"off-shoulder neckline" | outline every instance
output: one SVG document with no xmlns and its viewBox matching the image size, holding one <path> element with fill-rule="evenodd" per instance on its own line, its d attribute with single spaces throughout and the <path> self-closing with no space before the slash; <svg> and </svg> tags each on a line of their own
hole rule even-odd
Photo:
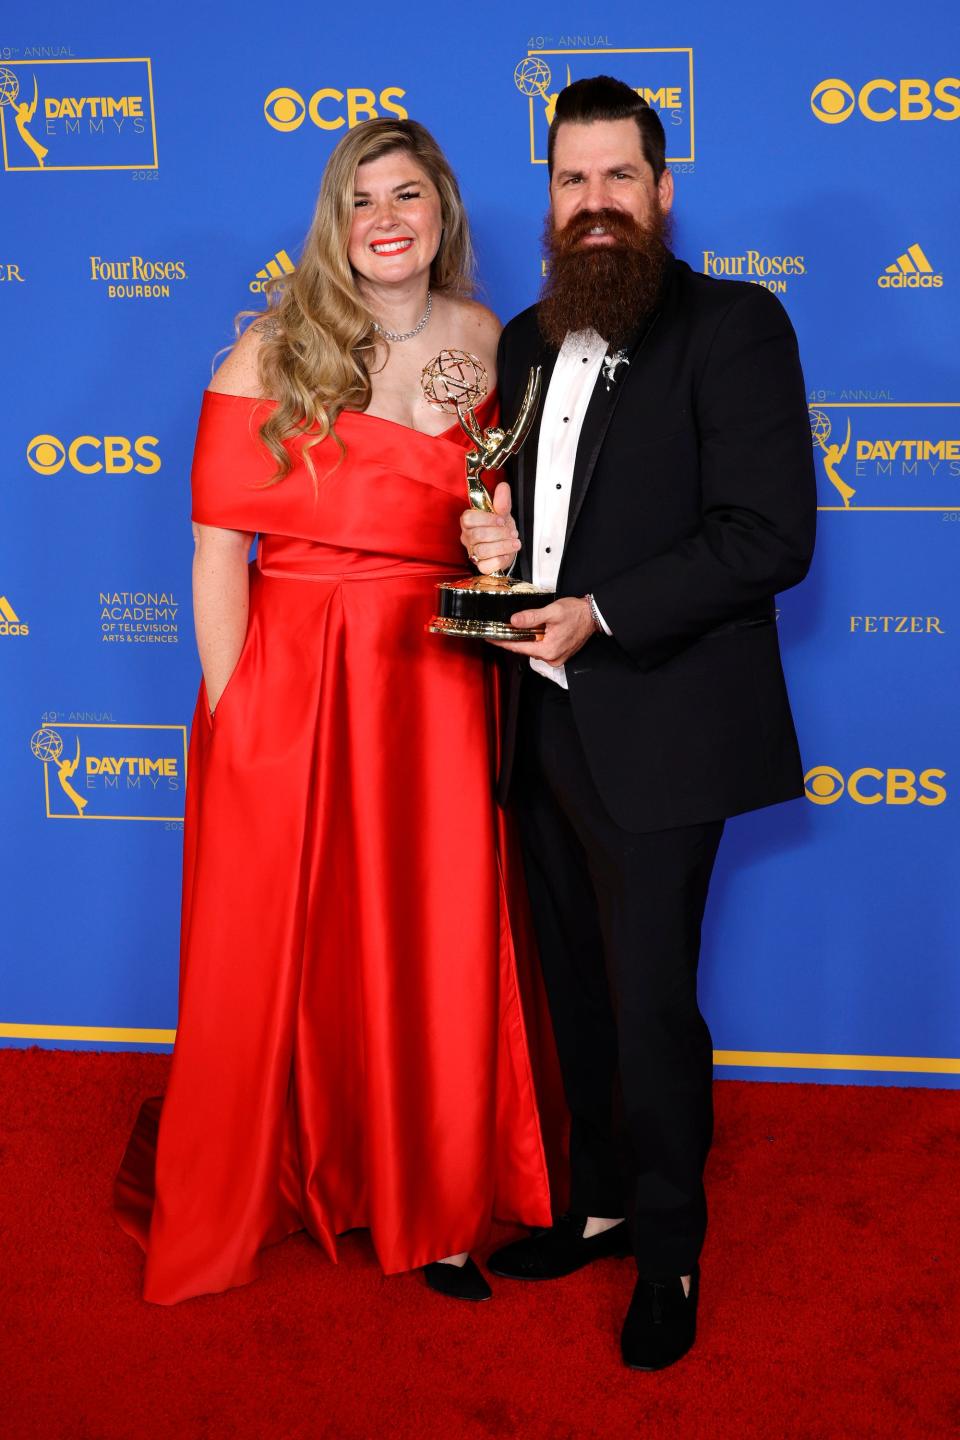
<svg viewBox="0 0 960 1440">
<path fill-rule="evenodd" d="M 460 430 L 459 422 L 455 421 L 441 432 L 425 432 L 388 418 L 360 411 L 342 410 L 337 420 L 338 425 L 345 417 L 382 423 L 416 436 L 428 439 L 445 438 Z M 212 397 L 218 400 L 242 401 L 250 405 L 258 405 L 275 406 L 278 402 L 269 398 L 238 395 L 227 392 L 204 389 L 204 398 Z M 491 389 L 475 409 L 482 411 L 492 402 L 495 392 Z"/>
</svg>

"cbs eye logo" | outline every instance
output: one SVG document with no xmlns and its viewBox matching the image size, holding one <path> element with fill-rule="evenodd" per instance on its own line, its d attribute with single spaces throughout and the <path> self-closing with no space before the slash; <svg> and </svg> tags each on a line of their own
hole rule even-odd
<svg viewBox="0 0 960 1440">
<path fill-rule="evenodd" d="M 817 85 L 811 96 L 811 107 L 815 116 L 826 124 L 837 124 L 849 118 L 853 111 L 856 101 L 855 93 L 847 83 L 838 79 L 828 79 Z"/>
<path fill-rule="evenodd" d="M 264 115 L 270 125 L 275 129 L 282 132 L 290 132 L 298 128 L 306 116 L 306 105 L 302 96 L 294 90 L 284 87 L 278 87 L 269 93 L 264 103 Z"/>
<path fill-rule="evenodd" d="M 885 771 L 872 767 L 863 767 L 853 772 L 847 780 L 835 767 L 817 766 L 808 771 L 803 779 L 807 800 L 821 806 L 834 804 L 845 795 L 860 805 L 907 805 L 915 802 L 927 807 L 938 806 L 946 800 L 946 788 L 937 782 L 946 779 L 946 772 L 941 769 L 926 769 L 918 775 L 910 769 L 890 768 Z"/>
<path fill-rule="evenodd" d="M 896 81 L 880 78 L 868 81 L 857 91 L 842 79 L 832 78 L 820 82 L 814 89 L 810 98 L 811 109 L 818 120 L 829 125 L 839 124 L 849 119 L 856 107 L 869 122 L 884 123 L 898 118 L 902 121 L 918 121 L 933 118 L 943 121 L 960 119 L 960 77 L 943 77 L 932 84 L 924 79 L 903 79 Z M 933 100 L 941 102 L 935 109 Z"/>
<path fill-rule="evenodd" d="M 146 435 L 132 439 L 122 436 L 110 435 L 102 437 L 81 434 L 65 446 L 55 435 L 41 434 L 29 441 L 26 450 L 27 461 L 35 472 L 45 477 L 57 474 L 67 462 L 80 474 L 126 474 L 132 471 L 147 475 L 155 474 L 161 469 L 161 459 L 156 449 L 158 437 Z"/>
<path fill-rule="evenodd" d="M 330 87 L 317 89 L 308 99 L 292 88 L 281 86 L 272 90 L 265 99 L 263 108 L 266 121 L 274 129 L 283 133 L 295 132 L 308 117 L 320 130 L 334 131 L 346 125 L 350 130 L 363 121 L 388 114 L 400 119 L 408 119 L 408 112 L 398 102 L 405 97 L 405 90 L 396 86 L 387 87 L 376 94 L 368 88 L 348 88 L 345 92 Z"/>
</svg>

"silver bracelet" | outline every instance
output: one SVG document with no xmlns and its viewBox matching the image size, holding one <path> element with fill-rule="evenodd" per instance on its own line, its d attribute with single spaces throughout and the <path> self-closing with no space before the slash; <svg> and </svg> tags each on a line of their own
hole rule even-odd
<svg viewBox="0 0 960 1440">
<path fill-rule="evenodd" d="M 606 633 L 603 625 L 598 607 L 592 593 L 584 597 L 587 601 L 589 605 L 591 614 L 594 624 L 596 630 L 601 633 Z"/>
</svg>

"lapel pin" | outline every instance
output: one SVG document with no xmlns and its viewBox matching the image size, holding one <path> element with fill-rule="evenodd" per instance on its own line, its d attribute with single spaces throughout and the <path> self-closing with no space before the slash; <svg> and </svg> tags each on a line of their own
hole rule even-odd
<svg viewBox="0 0 960 1440">
<path fill-rule="evenodd" d="M 625 350 L 621 349 L 606 356 L 602 365 L 602 371 L 605 381 L 607 393 L 611 388 L 616 382 L 618 368 L 622 365 L 629 365 L 630 361 Z"/>
</svg>

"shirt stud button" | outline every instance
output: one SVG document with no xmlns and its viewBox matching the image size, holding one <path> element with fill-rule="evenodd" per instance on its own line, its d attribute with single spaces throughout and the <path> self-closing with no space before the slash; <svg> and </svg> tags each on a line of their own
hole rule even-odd
<svg viewBox="0 0 960 1440">
<path fill-rule="evenodd" d="M 563 423 L 568 423 L 569 421 L 569 416 L 564 416 L 563 419 Z"/>
<path fill-rule="evenodd" d="M 556 487 L 557 491 L 562 489 L 562 485 L 560 483 L 556 483 Z"/>
<path fill-rule="evenodd" d="M 550 554 L 551 552 L 551 548 L 552 547 L 549 546 L 545 547 L 545 553 Z"/>
</svg>

